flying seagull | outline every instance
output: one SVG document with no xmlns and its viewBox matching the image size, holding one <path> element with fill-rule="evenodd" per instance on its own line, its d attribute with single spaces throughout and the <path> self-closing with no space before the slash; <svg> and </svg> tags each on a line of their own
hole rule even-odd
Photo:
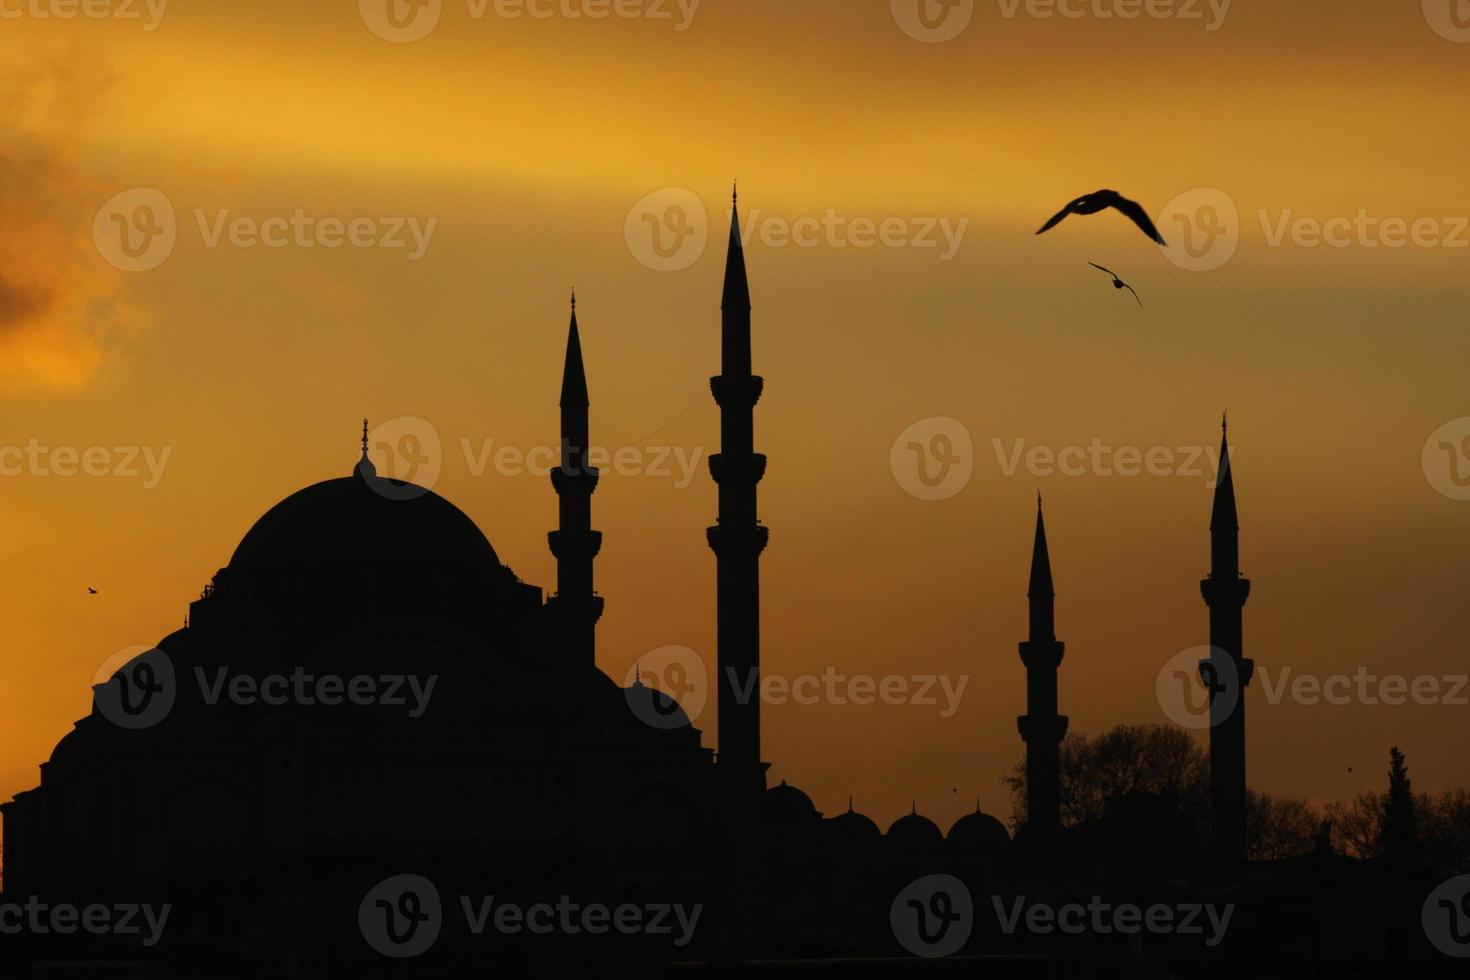
<svg viewBox="0 0 1470 980">
<path fill-rule="evenodd" d="M 1152 240 L 1163 247 L 1167 244 L 1141 205 L 1124 197 L 1115 191 L 1105 189 L 1076 199 L 1046 222 L 1036 234 L 1040 235 L 1058 224 L 1070 214 L 1091 215 L 1113 207 L 1129 218 Z"/>
<path fill-rule="evenodd" d="M 1135 290 L 1110 270 L 1102 266 L 1095 263 L 1089 262 L 1089 265 L 1113 277 L 1113 285 L 1115 289 L 1129 289 L 1142 309 L 1142 305 L 1141 300 Z"/>
<path fill-rule="evenodd" d="M 98 590 L 92 587 L 88 587 L 88 595 L 94 595 L 98 594 Z"/>
</svg>

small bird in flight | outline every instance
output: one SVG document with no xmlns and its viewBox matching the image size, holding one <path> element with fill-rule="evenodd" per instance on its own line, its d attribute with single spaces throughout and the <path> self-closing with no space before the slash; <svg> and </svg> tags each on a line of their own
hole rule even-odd
<svg viewBox="0 0 1470 980">
<path fill-rule="evenodd" d="M 88 595 L 94 595 L 98 594 L 98 590 L 92 587 L 88 587 Z"/>
<path fill-rule="evenodd" d="M 1110 270 L 1095 263 L 1089 262 L 1089 265 L 1113 277 L 1113 287 L 1120 290 L 1126 288 L 1133 294 L 1140 307 L 1142 308 L 1141 300 L 1135 290 Z"/>
<path fill-rule="evenodd" d="M 1142 206 L 1112 190 L 1105 189 L 1078 198 L 1070 203 L 1042 226 L 1035 234 L 1039 235 L 1049 230 L 1071 214 L 1092 215 L 1109 208 L 1114 208 L 1129 218 L 1152 240 L 1163 247 L 1167 244 Z"/>
</svg>

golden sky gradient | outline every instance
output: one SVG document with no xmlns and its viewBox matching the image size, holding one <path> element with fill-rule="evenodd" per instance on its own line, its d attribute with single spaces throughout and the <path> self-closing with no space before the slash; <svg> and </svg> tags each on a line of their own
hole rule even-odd
<svg viewBox="0 0 1470 980">
<path fill-rule="evenodd" d="M 571 18 L 585 3 L 556 0 L 552 18 L 507 18 L 450 0 L 425 38 L 394 44 L 370 32 L 356 3 L 177 1 L 142 19 L 38 16 L 66 0 L 0 0 L 0 365 L 7 447 L 142 447 L 166 464 L 155 487 L 146 475 L 48 476 L 29 466 L 0 480 L 0 585 L 8 615 L 0 700 L 0 799 L 36 783 L 36 766 L 88 706 L 94 672 L 116 650 L 162 637 L 264 509 L 299 487 L 350 471 L 360 420 L 425 419 L 443 444 L 437 490 L 469 513 L 522 578 L 549 587 L 555 496 L 544 477 L 475 471 L 464 447 L 554 445 L 568 286 L 577 286 L 598 444 L 670 447 L 699 460 L 696 475 L 606 477 L 595 498 L 603 669 L 618 679 L 650 650 L 681 643 L 714 660 L 714 561 L 702 538 L 716 505 L 704 461 L 719 433 L 706 378 L 718 370 L 718 306 L 729 181 L 740 177 L 755 314 L 758 447 L 771 457 L 760 506 L 773 538 L 764 558 L 764 661 L 769 672 L 969 676 L 960 709 L 783 704 L 765 709 L 766 758 L 830 813 L 854 799 L 883 824 L 916 805 L 945 824 L 974 803 L 1007 813 L 998 775 L 1018 757 L 1026 580 L 1035 490 L 1046 495 L 1064 660 L 1060 697 L 1076 731 L 1164 719 L 1153 685 L 1169 656 L 1206 641 L 1208 475 L 1007 475 L 995 446 L 1216 447 L 1221 410 L 1231 409 L 1245 572 L 1253 580 L 1245 647 L 1264 672 L 1448 675 L 1467 671 L 1463 618 L 1470 503 L 1436 492 L 1420 460 L 1430 433 L 1470 414 L 1464 99 L 1470 45 L 1440 36 L 1419 3 L 1236 0 L 1217 30 L 1183 18 L 1099 18 L 1113 0 L 1071 0 L 1081 18 L 1006 17 L 1009 2 L 975 0 L 971 24 L 951 41 L 924 44 L 901 31 L 886 0 L 697 5 L 688 24 L 646 17 Z M 1249 706 L 1250 785 L 1327 800 L 1381 784 L 1390 744 L 1405 748 L 1418 789 L 1470 784 L 1464 741 L 1470 705 L 1271 705 L 1257 681 Z M 1238 206 L 1239 251 L 1206 273 L 1180 269 L 1116 215 L 1070 220 L 1040 239 L 1032 231 L 1072 196 L 1117 187 L 1157 213 L 1178 196 L 1216 187 Z M 436 222 L 426 249 L 209 246 L 219 212 L 259 221 L 300 211 L 313 218 L 406 217 Z M 894 478 L 889 448 L 904 429 L 931 416 L 962 422 L 975 447 L 970 483 L 944 501 L 918 501 Z M 112 196 L 139 187 L 166 196 L 177 216 L 175 250 L 153 270 L 121 272 L 93 244 L 93 219 Z M 693 191 L 708 215 L 709 246 L 687 270 L 651 270 L 624 234 L 630 209 L 665 187 Z M 930 248 L 775 245 L 762 229 L 831 213 L 843 219 L 968 222 L 952 258 Z M 1431 227 L 1447 245 L 1272 244 L 1281 222 L 1355 217 Z M 1143 295 L 1142 311 L 1086 262 L 1114 268 Z M 713 708 L 696 720 L 713 745 Z"/>
</svg>

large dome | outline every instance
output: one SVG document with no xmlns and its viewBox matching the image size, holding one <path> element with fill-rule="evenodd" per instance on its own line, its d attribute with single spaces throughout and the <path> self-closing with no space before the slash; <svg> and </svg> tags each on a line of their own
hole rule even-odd
<svg viewBox="0 0 1470 980">
<path fill-rule="evenodd" d="M 292 494 L 265 513 L 243 537 L 228 565 L 232 569 L 260 570 L 344 564 L 430 565 L 493 568 L 500 564 L 494 549 L 475 523 L 455 506 L 427 489 L 378 477 L 358 469 L 353 476 L 321 482 Z"/>
</svg>

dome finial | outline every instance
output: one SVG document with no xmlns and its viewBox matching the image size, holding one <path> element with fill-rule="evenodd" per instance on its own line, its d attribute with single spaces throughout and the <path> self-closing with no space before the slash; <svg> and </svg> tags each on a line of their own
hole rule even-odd
<svg viewBox="0 0 1470 980">
<path fill-rule="evenodd" d="M 732 204 L 738 204 L 738 178 L 735 178 L 732 182 Z"/>
<path fill-rule="evenodd" d="M 354 469 L 354 473 L 370 479 L 376 477 L 376 469 L 369 457 L 369 420 L 365 417 L 362 423 L 361 456 Z"/>
<path fill-rule="evenodd" d="M 576 307 L 576 301 L 575 286 L 571 286 L 571 292 L 570 305 L 572 310 L 575 311 Z"/>
<path fill-rule="evenodd" d="M 854 813 L 853 802 L 853 798 L 851 794 L 849 794 L 848 801 L 848 808 L 847 813 Z"/>
</svg>

